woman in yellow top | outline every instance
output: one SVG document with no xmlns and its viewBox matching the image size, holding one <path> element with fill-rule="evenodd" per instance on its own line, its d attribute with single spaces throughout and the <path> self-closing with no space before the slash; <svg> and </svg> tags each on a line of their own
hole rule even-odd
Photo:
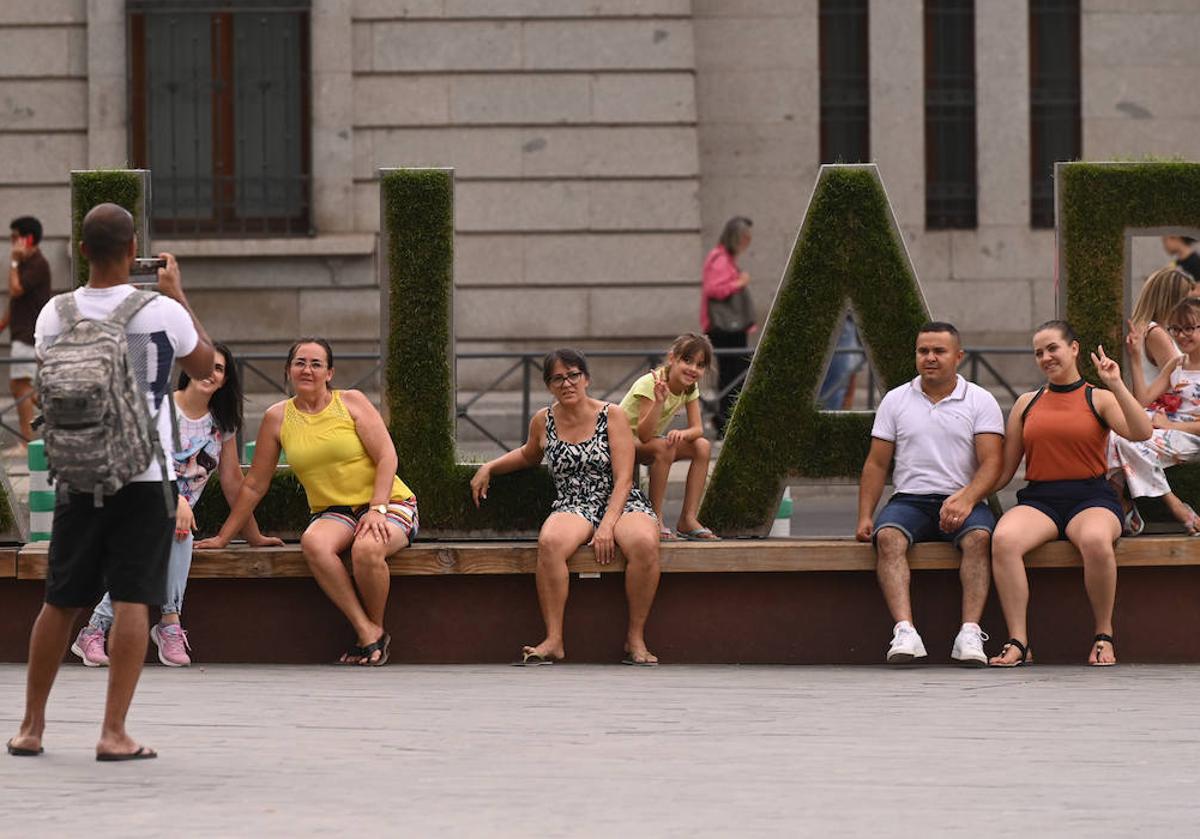
<svg viewBox="0 0 1200 839">
<path fill-rule="evenodd" d="M 418 529 L 416 498 L 395 473 L 398 463 L 394 445 L 380 414 L 360 391 L 330 389 L 334 369 L 332 348 L 323 338 L 304 338 L 294 344 L 287 355 L 286 376 L 296 396 L 272 405 L 266 412 L 257 437 L 254 459 L 231 512 L 217 536 L 198 542 L 197 548 L 222 548 L 238 533 L 269 487 L 281 449 L 305 491 L 313 515 L 301 541 L 302 552 L 318 584 L 351 623 L 358 640 L 341 658 L 341 663 L 381 666 L 388 661 L 391 640 L 383 625 L 391 580 L 386 558 L 410 544 Z M 350 548 L 353 581 L 338 554 Z"/>
</svg>

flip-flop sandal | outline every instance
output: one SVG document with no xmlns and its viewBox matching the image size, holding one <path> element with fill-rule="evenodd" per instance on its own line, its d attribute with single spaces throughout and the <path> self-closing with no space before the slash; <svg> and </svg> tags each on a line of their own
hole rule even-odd
<svg viewBox="0 0 1200 839">
<path fill-rule="evenodd" d="M 513 662 L 513 666 L 524 667 L 532 667 L 546 665 L 551 665 L 558 661 L 562 660 L 548 655 L 544 656 L 536 652 L 531 648 L 525 647 L 522 652 L 522 660 Z"/>
<path fill-rule="evenodd" d="M 1188 511 L 1189 517 L 1188 521 L 1184 523 L 1185 531 L 1188 536 L 1195 537 L 1200 536 L 1200 517 L 1191 506 L 1185 504 L 1185 509 Z"/>
<path fill-rule="evenodd" d="M 348 666 L 356 666 L 360 664 L 361 660 L 364 656 L 364 647 L 353 645 L 343 653 L 341 658 L 335 663 L 339 665 Z"/>
<path fill-rule="evenodd" d="M 1135 503 L 1131 501 L 1129 510 L 1125 512 L 1124 520 L 1123 535 L 1130 536 L 1136 536 L 1141 534 L 1144 529 L 1144 521 L 1140 515 Z"/>
<path fill-rule="evenodd" d="M 721 541 L 720 537 L 717 537 L 708 527 L 703 527 L 684 532 L 677 529 L 676 536 L 681 539 L 688 541 L 698 541 L 702 542 L 711 541 Z"/>
<path fill-rule="evenodd" d="M 1029 649 L 1027 645 L 1014 638 L 1010 638 L 1003 646 L 998 657 L 1003 657 L 1009 649 L 1015 647 L 1021 654 L 1020 658 L 1013 662 L 1005 663 L 994 663 L 989 660 L 989 666 L 996 667 L 1009 668 L 1032 664 L 1033 663 Z"/>
<path fill-rule="evenodd" d="M 1089 662 L 1089 666 L 1104 667 L 1113 666 L 1118 662 L 1114 661 L 1100 661 L 1099 656 L 1102 650 L 1101 643 L 1108 643 L 1115 653 L 1115 646 L 1113 636 L 1102 633 L 1095 635 L 1093 640 L 1097 660 Z"/>
<path fill-rule="evenodd" d="M 358 663 L 360 666 L 379 667 L 386 665 L 390 656 L 390 647 L 391 639 L 389 634 L 386 632 L 376 641 L 361 648 L 362 656 Z M 371 656 L 376 652 L 380 652 L 380 657 L 376 660 L 372 661 Z"/>
<path fill-rule="evenodd" d="M 658 666 L 658 660 L 645 660 L 639 661 L 630 653 L 626 653 L 621 662 L 624 665 L 638 667 L 654 667 Z"/>
<path fill-rule="evenodd" d="M 6 748 L 9 755 L 14 756 L 18 756 L 31 757 L 38 756 L 44 753 L 44 747 L 39 747 L 36 749 L 32 749 L 14 746 L 11 739 L 6 744 Z"/>
<path fill-rule="evenodd" d="M 677 537 L 675 535 L 670 529 L 664 527 L 660 528 L 659 535 L 660 542 L 664 542 L 675 541 Z"/>
<path fill-rule="evenodd" d="M 158 757 L 157 753 L 153 750 L 140 745 L 136 751 L 129 753 L 108 753 L 98 752 L 96 755 L 96 760 L 102 762 L 116 762 L 140 760 L 153 759 Z"/>
</svg>

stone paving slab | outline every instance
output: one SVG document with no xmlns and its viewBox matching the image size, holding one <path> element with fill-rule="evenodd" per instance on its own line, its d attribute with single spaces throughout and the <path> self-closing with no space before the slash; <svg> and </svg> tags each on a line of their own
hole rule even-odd
<svg viewBox="0 0 1200 839">
<path fill-rule="evenodd" d="M 1039 666 L 1004 672 L 942 668 L 692 667 L 630 668 L 563 664 L 533 669 L 490 666 L 395 667 L 359 671 L 335 667 L 223 666 L 146 670 L 131 719 L 131 732 L 162 752 L 158 761 L 101 765 L 92 760 L 106 672 L 65 665 L 52 698 L 44 757 L 19 759 L 0 754 L 0 835 L 246 836 L 321 835 L 573 836 L 860 835 L 918 836 L 1177 835 L 1191 832 L 1200 817 L 1200 666 L 1123 666 L 1107 670 Z M 0 664 L 0 734 L 15 732 L 23 697 L 23 667 Z"/>
</svg>

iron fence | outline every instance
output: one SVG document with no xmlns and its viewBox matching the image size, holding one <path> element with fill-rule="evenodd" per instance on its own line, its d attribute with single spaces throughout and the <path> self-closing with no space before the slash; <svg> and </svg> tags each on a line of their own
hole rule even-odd
<svg viewBox="0 0 1200 839">
<path fill-rule="evenodd" d="M 503 370 L 480 389 L 469 391 L 463 400 L 456 402 L 455 418 L 466 423 L 503 450 L 513 448 L 521 442 L 507 440 L 493 428 L 488 428 L 483 416 L 471 413 L 490 395 L 520 391 L 520 430 L 527 428 L 534 410 L 535 390 L 540 392 L 543 352 L 466 351 L 456 354 L 456 363 L 488 361 L 505 363 Z M 626 360 L 630 364 L 608 378 L 603 389 L 595 391 L 597 398 L 607 401 L 622 396 L 632 381 L 663 361 L 665 354 L 661 349 L 588 350 L 588 358 L 596 360 Z M 965 359 L 960 369 L 969 381 L 997 386 L 1014 402 L 1025 383 L 1011 384 L 989 357 L 1028 356 L 1029 350 L 1021 348 L 984 347 L 965 350 Z M 285 352 L 249 352 L 237 354 L 235 365 L 243 386 L 252 378 L 283 396 L 290 395 L 284 385 L 281 368 L 286 359 Z M 877 379 L 861 348 L 837 348 L 834 354 L 854 357 L 855 363 L 844 370 L 842 380 L 836 383 L 839 389 L 853 383 L 857 392 L 858 376 L 866 372 L 865 400 L 867 409 L 874 409 L 877 401 Z M 377 390 L 383 362 L 378 352 L 346 352 L 337 354 L 340 362 L 367 362 L 367 367 L 345 386 L 351 389 Z M 700 399 L 702 414 L 706 422 L 712 419 L 726 395 L 740 388 L 746 375 L 744 371 L 724 388 L 703 392 Z M 0 428 L 22 440 L 20 430 L 10 423 L 17 401 L 0 410 Z M 714 350 L 717 356 L 752 356 L 753 349 L 726 348 Z M 22 359 L 0 358 L 0 369 L 4 369 Z M 241 451 L 243 440 L 239 431 L 238 446 Z M 984 375 L 991 381 L 981 381 Z"/>
</svg>

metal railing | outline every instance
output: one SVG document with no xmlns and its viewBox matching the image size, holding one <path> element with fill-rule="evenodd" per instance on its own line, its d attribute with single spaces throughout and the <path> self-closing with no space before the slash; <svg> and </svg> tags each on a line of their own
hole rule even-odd
<svg viewBox="0 0 1200 839">
<path fill-rule="evenodd" d="M 456 363 L 486 361 L 508 362 L 501 372 L 461 402 L 456 402 L 455 418 L 466 423 L 503 450 L 513 448 L 520 441 L 507 441 L 498 433 L 485 425 L 481 416 L 471 413 L 488 395 L 520 389 L 521 434 L 527 428 L 534 412 L 534 392 L 541 389 L 542 352 L 469 351 L 456 353 Z M 631 382 L 663 361 L 665 354 L 663 350 L 630 349 L 626 350 L 590 350 L 587 354 L 591 360 L 630 360 L 630 365 L 614 377 L 606 376 L 606 386 L 594 395 L 606 401 L 624 394 Z M 283 382 L 282 369 L 286 352 L 247 352 L 236 355 L 235 366 L 244 388 L 251 379 L 267 384 L 269 392 L 290 395 Z M 960 369 L 968 380 L 983 384 L 980 376 L 985 374 L 1015 402 L 1019 392 L 990 361 L 988 356 L 1028 356 L 1029 350 L 1021 348 L 982 347 L 968 350 Z M 877 402 L 878 382 L 863 350 L 852 347 L 835 349 L 834 354 L 854 356 L 857 363 L 845 369 L 839 388 L 858 381 L 857 377 L 866 370 L 866 409 L 874 409 Z M 368 367 L 344 387 L 358 389 L 369 384 L 372 391 L 378 387 L 377 376 L 382 372 L 383 362 L 378 352 L 346 352 L 336 355 L 339 362 L 368 362 Z M 700 400 L 702 415 L 707 422 L 716 414 L 723 399 L 742 385 L 746 375 L 744 371 L 722 389 L 702 393 Z M 21 440 L 22 434 L 9 422 L 18 402 L 14 402 L 0 410 L 0 427 Z M 724 348 L 714 350 L 717 357 L 753 357 L 753 348 Z M 28 360 L 0 357 L 0 369 Z M 237 442 L 240 452 L 243 441 L 240 431 Z"/>
</svg>

